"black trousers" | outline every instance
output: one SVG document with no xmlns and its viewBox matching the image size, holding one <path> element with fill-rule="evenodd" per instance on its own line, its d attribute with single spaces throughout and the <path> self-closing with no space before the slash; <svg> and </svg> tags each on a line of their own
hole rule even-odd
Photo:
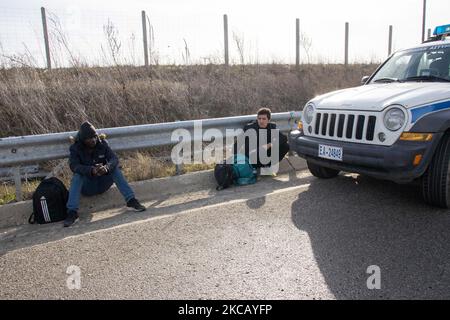
<svg viewBox="0 0 450 320">
<path fill-rule="evenodd" d="M 238 152 L 238 147 L 237 140 L 235 143 L 233 148 L 234 150 L 234 154 L 240 153 L 244 153 L 250 161 L 251 159 L 252 161 L 251 154 L 256 153 L 257 164 L 252 164 L 253 168 L 270 167 L 272 163 L 264 164 L 261 163 L 259 157 L 259 149 L 260 147 L 254 150 L 250 150 L 249 137 L 245 137 L 244 146 L 244 150 L 240 149 Z M 267 140 L 272 141 L 272 145 L 275 143 L 279 143 L 279 161 L 281 161 L 289 151 L 290 148 L 288 143 L 288 139 L 283 133 L 279 132 L 278 139 L 272 140 L 270 134 L 270 130 L 268 133 L 269 135 Z M 267 150 L 267 157 L 271 157 L 272 148 Z M 259 145 L 260 141 L 258 136 L 257 141 L 257 145 Z M 259 134 L 259 131 L 256 133 Z M 239 146 L 241 149 L 242 146 Z"/>
<path fill-rule="evenodd" d="M 285 143 L 280 143 L 279 148 L 279 162 L 281 162 L 281 161 L 289 151 L 290 148 L 288 143 L 287 142 Z M 257 155 L 257 163 L 252 165 L 254 168 L 269 167 L 273 164 L 270 162 L 267 164 L 262 164 L 260 161 L 259 156 L 259 150 L 255 150 L 255 152 L 258 152 Z M 268 157 L 271 157 L 271 150 L 270 148 L 267 152 Z M 246 154 L 247 157 L 250 157 L 249 154 Z"/>
<path fill-rule="evenodd" d="M 260 162 L 259 155 L 259 149 L 251 150 L 249 150 L 248 146 L 247 145 L 244 152 L 247 157 L 247 158 L 251 159 L 251 154 L 255 153 L 256 151 L 257 163 L 251 165 L 255 168 L 270 167 L 271 165 L 270 161 L 268 164 L 263 164 Z M 289 151 L 290 149 L 289 144 L 286 142 L 281 142 L 279 146 L 279 161 L 281 161 Z M 234 149 L 234 154 L 237 154 L 238 152 L 237 144 L 235 142 Z M 268 157 L 271 157 L 271 150 L 270 148 L 267 152 Z"/>
</svg>

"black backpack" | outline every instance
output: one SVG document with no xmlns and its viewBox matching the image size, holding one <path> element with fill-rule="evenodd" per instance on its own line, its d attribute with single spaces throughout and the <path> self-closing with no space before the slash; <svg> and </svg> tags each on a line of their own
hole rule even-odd
<svg viewBox="0 0 450 320">
<path fill-rule="evenodd" d="M 34 193 L 32 198 L 33 204 L 33 212 L 29 219 L 29 223 L 33 224 L 34 223 L 44 224 L 54 222 L 61 221 L 65 219 L 67 215 L 67 210 L 66 205 L 69 193 L 64 184 L 58 179 L 52 176 L 51 178 L 45 179 L 39 184 Z"/>
<path fill-rule="evenodd" d="M 234 177 L 234 173 L 233 166 L 232 164 L 221 163 L 223 164 L 216 164 L 214 171 L 214 175 L 218 185 L 215 190 L 221 190 L 227 188 L 233 184 Z"/>
</svg>

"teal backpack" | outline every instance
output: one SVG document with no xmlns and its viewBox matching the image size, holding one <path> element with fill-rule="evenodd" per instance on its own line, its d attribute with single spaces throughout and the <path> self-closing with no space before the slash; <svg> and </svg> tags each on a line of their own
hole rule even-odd
<svg viewBox="0 0 450 320">
<path fill-rule="evenodd" d="M 240 154 L 236 154 L 234 157 L 233 162 L 234 180 L 234 184 L 239 185 L 243 185 L 254 184 L 257 180 L 256 169 L 254 169 L 250 163 L 248 158 L 244 155 Z"/>
</svg>

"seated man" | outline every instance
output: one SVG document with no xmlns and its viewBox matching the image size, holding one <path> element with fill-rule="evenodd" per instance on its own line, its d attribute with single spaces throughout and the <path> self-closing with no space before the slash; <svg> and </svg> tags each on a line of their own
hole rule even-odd
<svg viewBox="0 0 450 320">
<path fill-rule="evenodd" d="M 87 196 L 97 195 L 103 193 L 109 189 L 114 182 L 126 201 L 127 206 L 139 211 L 143 211 L 147 209 L 139 203 L 130 187 L 118 166 L 118 159 L 114 152 L 110 149 L 106 140 L 99 137 L 94 127 L 88 122 L 84 122 L 81 126 L 73 144 L 71 145 L 69 162 L 70 168 L 74 174 L 71 183 L 69 193 L 69 198 L 67 204 L 68 213 L 64 223 L 64 227 L 68 227 L 77 222 L 80 197 L 80 194 Z"/>
<path fill-rule="evenodd" d="M 289 145 L 287 139 L 288 138 L 276 129 L 276 124 L 270 122 L 271 116 L 271 110 L 267 108 L 260 108 L 257 113 L 257 119 L 245 125 L 243 130 L 247 133 L 245 139 L 245 154 L 249 159 L 254 168 L 270 167 L 272 163 L 270 162 L 266 163 L 262 163 L 260 157 L 260 149 L 263 148 L 265 153 L 267 150 L 267 157 L 271 158 L 271 153 L 273 144 L 278 143 L 278 161 L 281 161 L 285 156 L 289 150 Z M 249 140 L 253 136 L 246 131 L 253 130 L 256 132 L 256 144 L 252 144 Z M 272 130 L 277 130 L 279 135 L 272 137 Z M 234 152 L 237 153 L 237 144 L 235 144 Z M 262 139 L 265 135 L 268 139 Z M 251 160 L 256 158 L 256 162 Z M 257 149 L 254 149 L 255 145 Z"/>
</svg>

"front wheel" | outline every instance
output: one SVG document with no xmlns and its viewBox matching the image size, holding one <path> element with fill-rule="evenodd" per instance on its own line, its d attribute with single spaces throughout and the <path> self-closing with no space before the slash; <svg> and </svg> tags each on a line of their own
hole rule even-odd
<svg viewBox="0 0 450 320">
<path fill-rule="evenodd" d="M 328 179 L 336 177 L 339 173 L 341 171 L 333 169 L 314 164 L 309 161 L 307 161 L 307 165 L 309 170 L 313 176 L 323 179 Z"/>
<path fill-rule="evenodd" d="M 428 168 L 422 178 L 422 192 L 424 201 L 431 205 L 443 208 L 449 208 L 450 204 L 449 186 L 450 182 L 449 161 L 450 163 L 450 134 L 445 134 L 437 148 Z"/>
</svg>

